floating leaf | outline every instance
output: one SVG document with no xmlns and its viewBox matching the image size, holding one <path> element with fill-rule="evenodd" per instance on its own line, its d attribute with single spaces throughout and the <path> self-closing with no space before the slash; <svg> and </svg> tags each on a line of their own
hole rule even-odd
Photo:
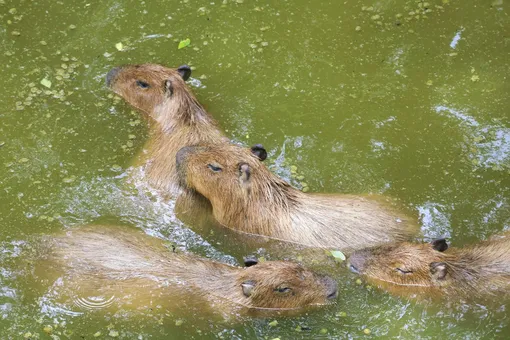
<svg viewBox="0 0 510 340">
<path fill-rule="evenodd" d="M 332 256 L 336 259 L 341 261 L 345 261 L 346 260 L 346 256 L 341 251 L 337 250 L 330 252 Z"/>
<path fill-rule="evenodd" d="M 118 42 L 120 43 L 115 44 L 115 46 L 118 51 L 122 51 L 124 47 L 122 43 L 123 42 Z"/>
<path fill-rule="evenodd" d="M 186 47 L 190 45 L 191 42 L 189 38 L 186 39 L 179 42 L 178 49 L 181 49 Z"/>
<path fill-rule="evenodd" d="M 119 336 L 119 332 L 115 330 L 110 330 L 109 334 L 107 334 L 111 337 L 117 337 Z"/>
<path fill-rule="evenodd" d="M 52 83 L 51 82 L 51 81 L 45 78 L 41 80 L 40 83 L 42 85 L 48 88 L 51 88 Z"/>
<path fill-rule="evenodd" d="M 274 327 L 278 325 L 278 321 L 276 320 L 270 322 L 269 323 L 268 325 L 272 327 Z"/>
</svg>

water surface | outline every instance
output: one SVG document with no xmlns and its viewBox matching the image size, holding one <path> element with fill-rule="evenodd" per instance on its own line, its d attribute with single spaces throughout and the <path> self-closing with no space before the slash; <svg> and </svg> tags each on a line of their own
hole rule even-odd
<svg viewBox="0 0 510 340">
<path fill-rule="evenodd" d="M 358 1 L 167 1 L 52 1 L 0 0 L 0 61 L 3 66 L 0 81 L 0 207 L 0 329 L 7 338 L 36 338 L 50 331 L 61 338 L 113 334 L 128 338 L 321 338 L 388 336 L 406 338 L 493 338 L 509 336 L 510 323 L 505 301 L 492 306 L 466 304 L 424 305 L 391 296 L 356 282 L 357 277 L 338 268 L 341 291 L 336 305 L 296 317 L 259 317 L 235 323 L 213 322 L 191 308 L 180 313 L 156 311 L 61 309 L 51 297 L 51 282 L 30 281 L 32 266 L 23 256 L 37 245 L 37 236 L 61 232 L 85 223 L 127 223 L 144 229 L 148 234 L 174 243 L 180 248 L 233 264 L 240 261 L 236 245 L 215 242 L 192 231 L 173 216 L 171 202 L 164 202 L 152 193 L 125 185 L 125 172 L 148 136 L 144 119 L 104 88 L 104 76 L 111 67 L 126 63 L 159 62 L 173 67 L 186 63 L 194 67 L 190 86 L 233 141 L 248 145 L 261 143 L 269 150 L 269 167 L 297 186 L 315 192 L 350 193 L 382 193 L 396 198 L 408 209 L 418 214 L 425 239 L 446 235 L 455 246 L 473 243 L 510 227 L 510 150 L 509 71 L 510 49 L 508 1 L 408 0 Z M 190 37 L 192 45 L 179 51 L 177 42 Z M 115 47 L 122 42 L 122 52 Z"/>
</svg>

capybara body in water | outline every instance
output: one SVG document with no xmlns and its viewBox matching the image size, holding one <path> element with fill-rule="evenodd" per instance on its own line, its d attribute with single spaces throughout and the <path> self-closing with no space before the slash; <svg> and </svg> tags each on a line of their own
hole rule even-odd
<svg viewBox="0 0 510 340">
<path fill-rule="evenodd" d="M 142 64 L 140 65 L 129 65 L 113 68 L 107 75 L 107 85 L 117 94 L 123 98 L 131 105 L 146 115 L 151 121 L 151 137 L 144 148 L 146 152 L 139 162 L 145 163 L 144 174 L 145 178 L 151 186 L 157 189 L 173 192 L 176 188 L 175 155 L 180 148 L 202 142 L 222 142 L 228 140 L 218 128 L 214 120 L 197 100 L 185 82 L 191 74 L 191 69 L 186 65 L 174 69 L 155 64 Z"/>
<path fill-rule="evenodd" d="M 260 161 L 260 155 L 266 152 L 258 145 L 251 150 L 230 144 L 206 144 L 208 145 L 184 147 L 177 153 L 177 163 L 181 186 L 199 192 L 211 202 L 214 216 L 218 222 L 230 228 L 247 233 L 262 235 L 311 247 L 333 248 L 348 251 L 398 240 L 403 240 L 417 232 L 417 225 L 402 213 L 391 207 L 382 197 L 345 195 L 307 194 L 295 189 L 286 182 L 270 172 Z"/>
<path fill-rule="evenodd" d="M 428 243 L 397 243 L 355 251 L 349 259 L 349 265 L 351 270 L 364 276 L 369 281 L 399 295 L 417 295 L 421 298 L 446 296 L 450 297 L 475 298 L 506 292 L 510 286 L 510 232 L 489 240 L 462 248 L 449 248 L 445 240 L 441 239 Z"/>
<path fill-rule="evenodd" d="M 118 296 L 123 294 L 132 298 L 128 304 L 137 305 L 132 299 L 133 295 L 143 297 L 145 291 L 150 291 L 154 300 L 154 291 L 164 292 L 164 296 L 173 297 L 175 305 L 184 300 L 196 304 L 197 298 L 204 308 L 214 306 L 214 310 L 225 315 L 232 314 L 233 311 L 260 309 L 297 309 L 305 306 L 326 304 L 337 296 L 337 285 L 331 278 L 319 275 L 295 263 L 279 261 L 268 261 L 245 269 L 169 250 L 164 246 L 162 241 L 148 236 L 129 227 L 92 225 L 78 228 L 68 232 L 64 235 L 50 238 L 51 247 L 46 257 L 52 266 L 63 269 L 69 280 L 79 283 L 81 288 L 91 286 Z M 117 287 L 122 287 L 122 292 L 115 291 Z"/>
</svg>

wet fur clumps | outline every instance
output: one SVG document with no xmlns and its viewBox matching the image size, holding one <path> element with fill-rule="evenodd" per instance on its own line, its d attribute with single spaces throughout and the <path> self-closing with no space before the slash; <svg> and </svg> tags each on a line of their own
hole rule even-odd
<svg viewBox="0 0 510 340">
<path fill-rule="evenodd" d="M 327 304 L 337 297 L 337 284 L 328 277 L 317 274 L 296 263 L 279 261 L 269 261 L 246 268 L 240 268 L 186 254 L 177 253 L 164 247 L 162 242 L 129 227 L 92 225 L 80 227 L 60 236 L 53 237 L 49 240 L 53 247 L 48 258 L 55 268 L 63 268 L 67 275 L 83 281 L 81 285 L 86 285 L 86 281 L 101 282 L 102 287 L 110 286 L 114 283 L 134 292 L 141 287 L 154 287 L 154 282 L 158 283 L 159 288 L 176 297 L 191 296 L 191 300 L 204 299 L 206 304 L 213 304 L 220 299 L 223 312 L 228 314 L 236 308 L 281 310 L 302 308 L 307 306 Z"/>
<path fill-rule="evenodd" d="M 349 260 L 351 269 L 365 277 L 370 281 L 395 293 L 407 295 L 423 291 L 432 296 L 456 296 L 466 298 L 475 298 L 494 295 L 507 292 L 510 282 L 510 234 L 506 233 L 500 237 L 462 248 L 448 248 L 444 240 L 438 240 L 425 244 L 403 243 L 393 244 L 357 251 L 353 253 Z"/>
<path fill-rule="evenodd" d="M 129 104 L 143 113 L 149 119 L 151 127 L 151 136 L 145 147 L 146 154 L 141 157 L 140 163 L 144 164 L 145 176 L 150 185 L 157 189 L 173 192 L 177 189 L 177 180 L 175 168 L 175 156 L 178 150 L 185 146 L 205 142 L 221 143 L 229 141 L 219 129 L 215 121 L 198 101 L 185 82 L 191 75 L 191 69 L 185 65 L 175 69 L 166 67 L 156 64 L 143 64 L 139 65 L 127 65 L 111 69 L 106 78 L 107 84 L 115 93 L 123 98 Z"/>
<path fill-rule="evenodd" d="M 418 228 L 414 221 L 393 207 L 390 202 L 382 197 L 374 195 L 365 196 L 303 193 L 269 171 L 261 161 L 265 158 L 260 150 L 260 145 L 249 150 L 232 144 L 202 144 L 181 149 L 177 155 L 178 174 L 181 184 L 185 189 L 198 192 L 211 202 L 215 219 L 227 227 L 246 233 L 264 236 L 309 247 L 330 248 L 348 251 L 398 240 L 403 241 L 417 233 Z"/>
</svg>

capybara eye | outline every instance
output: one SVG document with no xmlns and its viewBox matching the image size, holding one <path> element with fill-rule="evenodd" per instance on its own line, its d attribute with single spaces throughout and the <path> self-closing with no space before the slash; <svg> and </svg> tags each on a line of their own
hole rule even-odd
<svg viewBox="0 0 510 340">
<path fill-rule="evenodd" d="M 146 89 L 150 87 L 151 86 L 147 83 L 143 81 L 139 80 L 137 80 L 136 83 L 137 86 L 143 89 Z"/>
<path fill-rule="evenodd" d="M 221 167 L 210 164 L 208 164 L 208 168 L 210 169 L 214 172 L 221 172 L 222 170 L 222 168 Z"/>
<path fill-rule="evenodd" d="M 275 291 L 282 294 L 286 294 L 291 292 L 292 290 L 291 288 L 284 286 L 280 286 L 274 289 L 274 291 Z"/>
<path fill-rule="evenodd" d="M 399 272 L 401 274 L 406 275 L 404 274 L 409 274 L 413 273 L 413 271 L 407 270 L 402 269 L 397 267 L 396 269 L 398 273 Z"/>
</svg>

